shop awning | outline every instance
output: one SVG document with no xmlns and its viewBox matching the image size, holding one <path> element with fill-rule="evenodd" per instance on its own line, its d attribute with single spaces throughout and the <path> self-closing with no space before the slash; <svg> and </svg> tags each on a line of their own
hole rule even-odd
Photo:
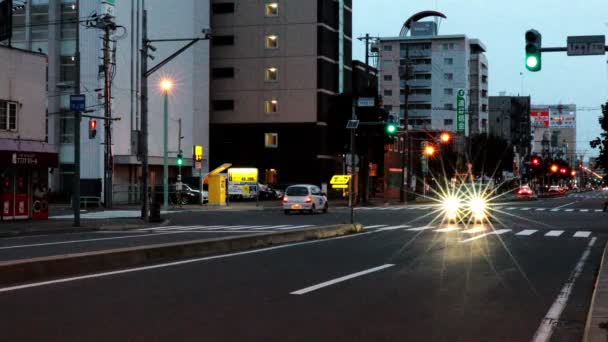
<svg viewBox="0 0 608 342">
<path fill-rule="evenodd" d="M 53 145 L 45 142 L 9 139 L 0 139 L 0 165 L 7 166 L 11 165 L 21 167 L 47 167 L 54 168 L 59 166 L 59 161 L 57 148 Z"/>
</svg>

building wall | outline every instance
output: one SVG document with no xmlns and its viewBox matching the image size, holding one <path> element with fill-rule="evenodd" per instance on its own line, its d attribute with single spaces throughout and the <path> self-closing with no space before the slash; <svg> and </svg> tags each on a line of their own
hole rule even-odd
<svg viewBox="0 0 608 342">
<path fill-rule="evenodd" d="M 501 137 L 517 147 L 517 151 L 524 156 L 529 154 L 531 150 L 531 130 L 530 107 L 530 96 L 491 96 L 489 99 L 489 131 L 490 135 Z"/>
<path fill-rule="evenodd" d="M 5 130 L 0 127 L 0 138 L 45 141 L 46 137 L 44 116 L 45 112 L 46 89 L 44 80 L 46 72 L 46 55 L 1 47 L 0 48 L 0 90 L 0 100 L 13 102 L 17 102 L 17 125 L 16 130 Z"/>
<path fill-rule="evenodd" d="M 550 153 L 553 154 L 559 153 L 560 150 L 565 153 L 563 157 L 572 165 L 575 165 L 575 162 L 578 156 L 577 152 L 576 124 L 574 128 L 560 128 L 559 126 L 551 124 L 549 127 L 532 127 L 533 141 L 532 153 L 542 154 L 545 152 L 542 145 L 543 137 L 548 135 L 550 144 L 554 132 L 558 133 L 559 139 L 558 137 L 557 146 L 550 146 Z M 531 110 L 532 112 L 542 110 L 549 110 L 551 117 L 563 115 L 566 116 L 573 116 L 576 123 L 576 104 L 547 105 L 533 104 Z"/>
</svg>

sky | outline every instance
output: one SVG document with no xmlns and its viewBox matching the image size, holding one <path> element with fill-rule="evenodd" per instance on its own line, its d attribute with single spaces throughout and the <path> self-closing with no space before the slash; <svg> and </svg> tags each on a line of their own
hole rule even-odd
<svg viewBox="0 0 608 342">
<path fill-rule="evenodd" d="M 532 28 L 541 32 L 543 47 L 565 47 L 567 36 L 578 35 L 608 35 L 608 0 L 401 0 L 353 0 L 353 58 L 364 61 L 364 44 L 356 39 L 368 33 L 373 36 L 398 36 L 403 24 L 411 15 L 424 10 L 438 10 L 448 17 L 440 22 L 439 34 L 464 34 L 471 38 L 478 38 L 486 45 L 489 68 L 489 95 L 497 95 L 502 91 L 515 95 L 519 94 L 530 95 L 532 104 L 542 104 L 575 103 L 578 108 L 587 108 L 577 112 L 577 154 L 597 155 L 598 151 L 590 149 L 588 142 L 598 136 L 601 131 L 598 119 L 601 114 L 600 105 L 608 100 L 608 55 L 600 56 L 568 57 L 565 52 L 542 53 L 542 71 L 534 73 L 526 70 L 524 64 L 525 31 Z"/>
</svg>

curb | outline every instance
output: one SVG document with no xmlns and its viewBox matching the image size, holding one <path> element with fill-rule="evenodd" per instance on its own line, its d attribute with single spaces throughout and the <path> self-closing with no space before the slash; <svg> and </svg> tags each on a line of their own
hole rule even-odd
<svg viewBox="0 0 608 342">
<path fill-rule="evenodd" d="M 13 230 L 9 231 L 0 231 L 0 239 L 5 238 L 9 238 L 25 236 L 49 235 L 56 234 L 84 233 L 100 231 L 122 231 L 145 227 L 145 224 L 117 224 L 110 223 L 104 224 L 97 225 L 76 227 L 57 229 L 52 228 L 28 231 Z M 154 226 L 165 226 L 169 224 L 170 220 L 166 219 Z"/>
<path fill-rule="evenodd" d="M 259 248 L 275 245 L 318 239 L 322 239 L 361 232 L 362 224 L 341 224 L 310 229 L 306 228 L 285 232 L 247 235 L 238 237 L 210 239 L 135 247 L 58 256 L 35 258 L 27 260 L 0 262 L 0 285 L 6 286 L 86 274 L 109 271 L 159 263 Z"/>
<path fill-rule="evenodd" d="M 608 332 L 605 328 L 601 328 L 600 325 L 608 323 L 608 307 L 599 308 L 598 302 L 608 303 L 608 267 L 606 260 L 608 253 L 608 244 L 605 245 L 597 277 L 595 284 L 592 297 L 588 313 L 584 331 L 583 342 L 605 342 L 608 337 Z"/>
</svg>

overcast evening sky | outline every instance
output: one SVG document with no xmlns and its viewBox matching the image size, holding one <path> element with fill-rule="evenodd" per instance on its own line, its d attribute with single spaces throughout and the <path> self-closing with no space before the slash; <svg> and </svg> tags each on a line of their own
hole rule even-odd
<svg viewBox="0 0 608 342">
<path fill-rule="evenodd" d="M 608 100 L 608 65 L 606 56 L 567 57 L 565 53 L 543 53 L 541 72 L 529 73 L 524 66 L 524 32 L 532 27 L 541 32 L 543 47 L 565 47 L 567 35 L 608 35 L 608 0 L 402 0 L 353 0 L 353 33 L 354 39 L 368 33 L 374 36 L 397 36 L 405 20 L 415 13 L 425 10 L 437 10 L 448 16 L 440 24 L 439 34 L 466 34 L 469 38 L 479 38 L 486 46 L 489 66 L 489 95 L 497 95 L 501 91 L 516 95 L 522 92 L 522 71 L 523 75 L 523 95 L 531 94 L 532 104 L 575 103 L 579 108 L 592 107 L 598 110 L 581 110 L 577 112 L 577 152 L 582 155 L 587 149 L 587 156 L 598 154 L 589 147 L 588 141 L 599 135 L 601 130 L 597 119 L 600 114 L 599 106 Z M 355 39 L 353 45 L 353 58 L 364 61 L 364 44 Z"/>
</svg>

